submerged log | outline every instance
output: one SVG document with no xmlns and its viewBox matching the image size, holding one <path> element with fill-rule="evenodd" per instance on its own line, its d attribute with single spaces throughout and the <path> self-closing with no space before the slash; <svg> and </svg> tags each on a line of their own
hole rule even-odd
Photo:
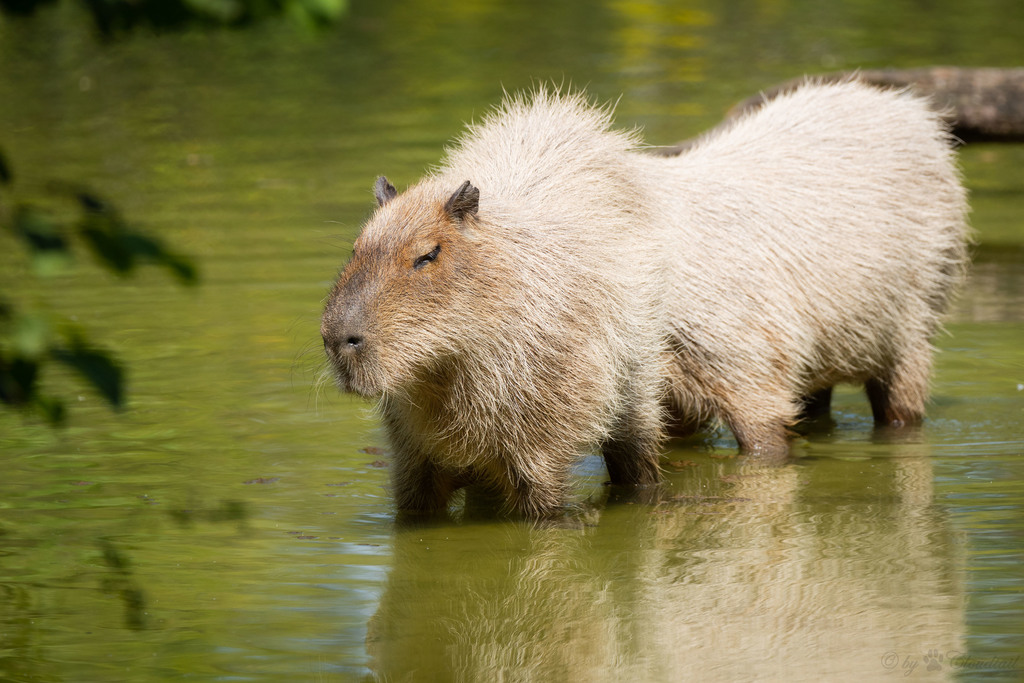
<svg viewBox="0 0 1024 683">
<path fill-rule="evenodd" d="M 884 87 L 909 88 L 916 93 L 931 97 L 937 110 L 941 111 L 952 126 L 953 134 L 964 143 L 987 142 L 1024 142 L 1024 68 L 980 68 L 931 67 L 915 69 L 890 69 L 835 72 L 811 77 L 812 80 L 831 82 L 853 79 Z M 782 93 L 792 90 L 809 79 L 802 77 L 779 84 L 741 102 L 731 109 L 720 126 L 728 126 L 732 120 Z M 668 155 L 677 154 L 694 143 L 696 138 L 661 151 Z M 704 135 L 715 133 L 714 129 Z"/>
</svg>

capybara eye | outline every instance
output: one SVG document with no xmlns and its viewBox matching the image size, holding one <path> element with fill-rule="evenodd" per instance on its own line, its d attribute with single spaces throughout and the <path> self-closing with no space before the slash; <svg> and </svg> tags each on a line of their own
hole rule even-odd
<svg viewBox="0 0 1024 683">
<path fill-rule="evenodd" d="M 429 263 L 434 261 L 437 257 L 441 249 L 441 245 L 438 245 L 428 253 L 421 256 L 416 259 L 413 264 L 414 268 L 418 269 Z"/>
</svg>

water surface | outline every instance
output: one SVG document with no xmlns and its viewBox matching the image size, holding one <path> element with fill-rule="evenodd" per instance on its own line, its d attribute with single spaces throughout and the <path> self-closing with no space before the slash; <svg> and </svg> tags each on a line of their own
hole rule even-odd
<svg viewBox="0 0 1024 683">
<path fill-rule="evenodd" d="M 965 147 L 961 157 L 979 239 L 972 278 L 940 338 L 932 406 L 922 434 L 897 442 L 873 435 L 867 402 L 854 388 L 837 393 L 833 428 L 796 441 L 794 463 L 769 471 L 745 466 L 727 432 L 674 446 L 666 455 L 667 488 L 656 505 L 609 500 L 600 460 L 587 456 L 577 469 L 576 510 L 563 525 L 539 527 L 459 510 L 447 522 L 399 529 L 388 492 L 386 442 L 367 404 L 315 386 L 321 364 L 317 322 L 323 297 L 372 203 L 371 181 L 382 172 L 403 188 L 439 158 L 444 143 L 509 90 L 546 78 L 584 85 L 601 100 L 616 100 L 619 123 L 643 126 L 651 144 L 671 144 L 713 125 L 733 102 L 789 77 L 840 68 L 930 65 L 1016 66 L 1023 58 L 1024 15 L 1013 1 L 980 4 L 867 2 L 829 7 L 810 2 L 664 3 L 355 3 L 341 25 L 315 40 L 278 25 L 237 33 L 135 36 L 118 45 L 98 46 L 63 5 L 27 23 L 0 19 L 0 144 L 17 175 L 18 197 L 53 203 L 45 188 L 51 179 L 85 181 L 143 227 L 196 257 L 202 286 L 186 291 L 155 271 L 121 282 L 80 258 L 72 272 L 50 282 L 29 278 L 18 244 L 0 235 L 0 284 L 4 293 L 51 310 L 57 325 L 74 320 L 123 359 L 130 371 L 128 408 L 114 414 L 71 376 L 52 371 L 46 385 L 72 399 L 69 424 L 59 432 L 16 415 L 0 413 L 0 679 L 13 681 L 308 680 L 674 680 L 1021 679 L 1024 673 L 1024 218 L 1024 147 Z"/>
</svg>

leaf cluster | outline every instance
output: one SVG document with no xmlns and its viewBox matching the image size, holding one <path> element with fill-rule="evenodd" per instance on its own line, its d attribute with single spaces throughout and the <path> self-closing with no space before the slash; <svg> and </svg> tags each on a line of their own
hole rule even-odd
<svg viewBox="0 0 1024 683">
<path fill-rule="evenodd" d="M 51 280 L 67 270 L 73 259 L 77 244 L 83 246 L 100 266 L 124 277 L 146 264 L 166 268 L 181 284 L 194 285 L 198 279 L 195 266 L 189 259 L 167 248 L 161 240 L 138 231 L 128 224 L 113 205 L 86 187 L 56 182 L 50 186 L 50 200 L 72 204 L 72 220 L 55 218 L 54 207 L 13 199 L 13 172 L 0 151 L 0 229 L 9 232 L 22 244 L 34 279 Z M 64 400 L 43 392 L 39 383 L 44 370 L 49 364 L 60 364 L 70 369 L 101 395 L 111 407 L 120 408 L 124 402 L 125 369 L 112 355 L 92 344 L 84 330 L 72 325 L 55 326 L 46 310 L 20 304 L 0 290 L 0 404 L 32 410 L 41 414 L 52 424 L 61 424 L 66 413 Z"/>
<path fill-rule="evenodd" d="M 272 18 L 285 17 L 304 27 L 326 26 L 337 20 L 347 10 L 347 0 L 81 0 L 98 34 L 108 40 L 120 37 L 138 29 L 148 29 L 160 32 L 177 31 L 195 27 L 220 27 L 243 28 Z M 17 16 L 31 16 L 42 7 L 55 4 L 57 0 L 0 0 L 0 12 Z"/>
</svg>

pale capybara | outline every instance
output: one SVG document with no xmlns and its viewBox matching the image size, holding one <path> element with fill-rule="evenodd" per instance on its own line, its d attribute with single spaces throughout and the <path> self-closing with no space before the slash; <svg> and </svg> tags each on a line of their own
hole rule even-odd
<svg viewBox="0 0 1024 683">
<path fill-rule="evenodd" d="M 400 511 L 445 510 L 453 491 L 479 483 L 500 495 L 508 509 L 530 516 L 548 515 L 564 505 L 572 463 L 586 449 L 600 449 L 613 484 L 645 486 L 659 481 L 659 451 L 667 428 L 721 421 L 731 429 L 744 453 L 775 460 L 788 452 L 787 432 L 806 408 L 825 409 L 836 382 L 864 383 L 877 422 L 901 426 L 921 421 L 928 389 L 933 334 L 966 265 L 966 203 L 945 127 L 923 98 L 850 83 L 808 85 L 779 97 L 673 158 L 647 154 L 636 131 L 612 131 L 610 109 L 592 106 L 582 94 L 545 89 L 512 98 L 462 135 L 440 167 L 400 194 L 384 177 L 374 187 L 379 207 L 355 241 L 353 254 L 328 297 L 321 330 L 329 362 L 342 389 L 376 399 L 393 451 L 392 484 Z"/>
</svg>

